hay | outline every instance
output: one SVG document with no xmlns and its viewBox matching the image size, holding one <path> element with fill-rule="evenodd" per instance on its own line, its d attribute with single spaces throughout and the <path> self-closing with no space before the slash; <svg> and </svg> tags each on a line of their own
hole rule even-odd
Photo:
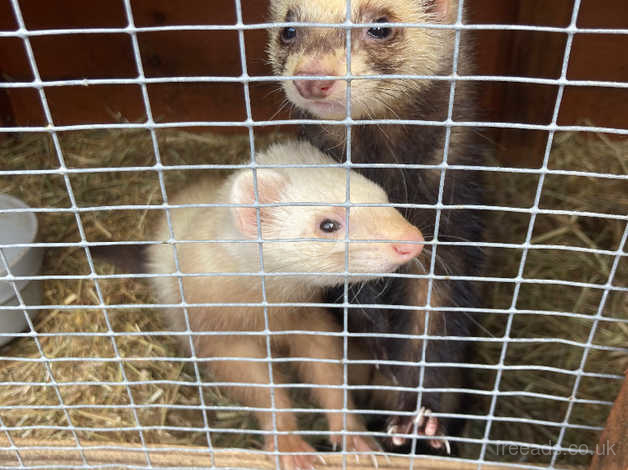
<svg viewBox="0 0 628 470">
<path fill-rule="evenodd" d="M 628 184 L 625 180 L 549 175 L 544 182 L 540 208 L 594 212 L 625 215 L 628 211 Z M 611 141 L 606 136 L 563 133 L 556 136 L 548 168 L 556 170 L 573 170 L 626 175 L 628 167 L 628 141 Z M 626 221 L 562 215 L 538 215 L 531 244 L 572 246 L 617 251 L 626 225 Z M 564 280 L 604 285 L 609 278 L 614 256 L 547 249 L 530 249 L 523 274 L 525 278 Z M 601 290 L 558 285 L 523 284 L 515 307 L 524 310 L 573 312 L 589 316 L 596 315 L 602 296 Z M 586 343 L 593 324 L 593 320 L 551 315 L 531 315 L 517 314 L 512 325 L 511 338 L 556 338 Z M 577 370 L 582 359 L 583 348 L 554 343 L 515 343 L 508 345 L 505 365 L 541 365 Z M 500 391 L 524 391 L 570 398 L 574 385 L 574 376 L 537 371 L 505 371 L 501 380 Z M 563 423 L 568 403 L 535 398 L 500 397 L 497 401 L 495 416 L 510 416 Z M 500 205 L 531 208 L 538 185 L 538 176 L 501 174 L 491 175 L 492 198 Z M 547 445 L 556 444 L 560 427 L 494 422 L 490 439 L 509 441 L 524 441 Z M 528 228 L 530 217 L 501 212 L 491 219 L 487 236 L 491 242 L 522 243 Z M 628 367 L 628 349 L 623 352 L 592 350 L 589 354 L 583 371 L 621 375 Z M 593 400 L 613 401 L 621 386 L 621 381 L 584 378 L 578 388 L 577 398 Z M 628 348 L 628 323 L 600 321 L 592 344 Z M 496 250 L 492 253 L 488 270 L 491 276 L 515 278 L 519 268 L 521 250 Z M 610 410 L 608 406 L 575 404 L 569 423 L 602 427 Z M 495 283 L 485 287 L 485 305 L 494 308 L 510 308 L 513 296 L 513 285 Z M 602 315 L 612 318 L 628 319 L 628 296 L 620 292 L 611 292 Z M 504 336 L 506 320 L 504 315 L 488 315 L 480 318 L 482 334 L 499 338 Z M 567 430 L 562 446 L 586 444 L 591 450 L 598 441 L 595 431 Z M 486 343 L 475 350 L 477 363 L 497 364 L 503 343 Z M 613 285 L 626 287 L 628 280 L 628 263 L 622 258 Z M 560 464 L 586 464 L 590 457 L 565 454 L 557 458 Z M 486 390 L 492 390 L 495 375 L 476 371 L 476 384 L 486 384 Z M 489 445 L 487 457 L 497 460 L 521 461 L 521 454 L 510 457 L 497 454 L 499 449 Z M 478 421 L 470 424 L 468 432 L 471 437 L 483 438 L 485 425 Z M 490 405 L 487 399 L 477 404 L 476 413 L 487 414 Z M 528 461 L 547 463 L 551 456 L 529 456 Z M 469 456 L 477 457 L 477 448 L 468 447 Z"/>
<path fill-rule="evenodd" d="M 131 333 L 114 339 L 121 356 L 143 359 L 123 362 L 124 372 L 130 381 L 171 380 L 190 382 L 189 386 L 150 384 L 130 387 L 134 403 L 160 406 L 136 411 L 141 426 L 193 427 L 200 431 L 144 430 L 143 437 L 146 443 L 185 445 L 207 445 L 202 413 L 169 406 L 198 406 L 199 394 L 192 368 L 177 360 L 176 342 L 169 336 L 135 336 L 135 332 L 164 330 L 155 311 L 148 309 L 110 309 L 106 312 L 112 331 Z M 65 405 L 87 405 L 68 411 L 74 427 L 102 429 L 78 431 L 79 439 L 139 443 L 138 431 L 117 429 L 137 426 L 131 410 L 116 407 L 129 404 L 129 396 L 124 386 L 63 385 L 59 388 Z M 73 168 L 149 166 L 155 163 L 149 134 L 140 130 L 70 132 L 60 136 L 66 164 Z M 88 337 L 48 336 L 39 338 L 46 357 L 115 358 L 105 312 L 98 309 L 57 309 L 43 310 L 35 323 L 38 333 L 89 332 L 100 334 Z M 157 176 L 152 170 L 72 175 L 70 179 L 78 206 L 162 203 Z M 628 190 L 626 181 L 550 175 L 545 182 L 541 207 L 625 214 L 628 207 Z M 628 141 L 610 141 L 603 137 L 561 133 L 556 139 L 549 167 L 626 174 L 628 165 Z M 158 134 L 163 164 L 234 163 L 248 153 L 248 137 L 165 131 Z M 533 243 L 558 244 L 616 250 L 626 222 L 579 217 L 539 215 L 535 227 Z M 613 261 L 611 256 L 553 250 L 530 250 L 524 276 L 601 283 L 606 282 Z M 81 217 L 88 241 L 146 239 L 146 231 L 160 211 L 95 211 L 83 213 Z M 526 284 L 521 289 L 517 308 L 596 314 L 601 295 L 598 290 Z M 0 141 L 0 169 L 47 169 L 59 167 L 49 136 L 26 134 Z M 61 175 L 0 176 L 0 191 L 18 196 L 34 207 L 70 207 L 65 184 Z M 562 338 L 586 342 L 592 321 L 545 315 L 516 315 L 511 336 L 519 338 Z M 542 364 L 576 370 L 582 357 L 582 349 L 555 343 L 509 345 L 506 364 Z M 17 358 L 40 358 L 34 340 L 24 337 L 2 348 L 0 355 L 17 359 L 0 363 L 0 382 L 50 383 L 42 364 L 21 362 Z M 212 445 L 224 447 L 260 447 L 260 438 L 244 431 L 256 427 L 250 413 L 221 410 L 206 413 L 211 427 L 243 429 L 242 433 L 212 433 Z M 504 372 L 500 388 L 504 391 L 522 390 L 569 397 L 574 382 L 572 376 L 531 372 Z M 123 373 L 118 362 L 94 361 L 58 361 L 51 366 L 57 383 L 90 380 L 121 382 Z M 497 401 L 496 416 L 514 416 L 562 422 L 567 403 L 517 397 L 502 397 Z M 495 188 L 493 198 L 502 205 L 530 207 L 538 177 L 512 174 L 491 174 L 487 187 Z M 58 305 L 99 305 L 96 285 L 88 280 L 49 280 L 44 283 L 44 303 Z M 56 406 L 60 402 L 51 386 L 0 386 L 0 402 L 5 406 Z M 89 274 L 90 270 L 82 248 L 48 248 L 42 273 L 64 275 Z M 40 213 L 40 240 L 48 242 L 76 242 L 81 240 L 73 213 Z M 555 441 L 560 428 L 494 422 L 490 438 L 545 443 Z M 111 280 L 98 283 L 106 304 L 148 303 L 151 299 L 145 283 L 129 280 Z M 22 409 L 0 410 L 2 421 L 6 426 L 68 425 L 63 412 L 53 408 Z M 530 217 L 498 212 L 491 221 L 488 240 L 521 243 Z M 617 374 L 628 368 L 628 353 L 595 350 L 590 353 L 584 370 Z M 578 398 L 613 401 L 620 385 L 617 380 L 582 380 Z M 490 275 L 513 277 L 519 267 L 520 250 L 491 250 Z M 601 321 L 594 339 L 595 344 L 624 347 L 628 344 L 628 324 Z M 610 408 L 605 406 L 576 405 L 570 422 L 602 426 Z M 497 283 L 486 286 L 484 298 L 487 307 L 508 307 L 512 299 L 512 284 Z M 487 336 L 502 337 L 506 319 L 504 315 L 474 316 Z M 68 439 L 74 436 L 65 429 L 11 431 L 15 438 Z M 611 293 L 603 315 L 625 319 L 628 312 L 626 295 Z M 169 194 L 204 171 L 167 171 L 164 177 Z M 486 342 L 477 346 L 475 361 L 496 364 L 502 344 Z M 567 431 L 564 444 L 595 444 L 596 433 Z M 219 391 L 209 386 L 202 391 L 207 405 L 231 405 Z M 624 258 L 617 273 L 615 285 L 628 285 L 628 262 Z M 494 373 L 476 372 L 477 385 L 491 389 Z M 305 416 L 304 427 L 324 430 L 324 420 L 319 416 Z M 483 421 L 472 421 L 468 427 L 469 437 L 483 438 Z M 487 414 L 489 402 L 478 399 L 473 413 Z M 275 134 L 257 140 L 258 149 L 282 137 Z M 478 446 L 465 446 L 465 456 L 477 458 Z M 489 446 L 488 459 L 509 460 Z M 559 462 L 580 463 L 587 458 L 561 456 Z M 98 273 L 112 273 L 110 265 L 97 263 Z M 173 361 L 150 361 L 154 357 L 172 357 Z M 298 406 L 308 406 L 304 398 L 299 396 Z M 530 457 L 531 461 L 544 462 L 543 457 Z M 112 405 L 103 409 L 92 405 Z"/>
</svg>

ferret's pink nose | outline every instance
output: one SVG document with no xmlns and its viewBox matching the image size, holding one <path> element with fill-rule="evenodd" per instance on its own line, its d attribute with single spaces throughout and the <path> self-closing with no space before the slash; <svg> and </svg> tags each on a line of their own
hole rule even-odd
<svg viewBox="0 0 628 470">
<path fill-rule="evenodd" d="M 337 81 L 335 80 L 296 80 L 294 83 L 301 96 L 306 99 L 320 99 L 328 97 L 332 92 L 334 86 Z M 299 75 L 311 75 L 302 73 Z"/>
<path fill-rule="evenodd" d="M 328 97 L 332 92 L 337 80 L 295 80 L 295 86 L 302 97 L 306 99 L 322 99 Z M 318 60 L 315 60 L 308 63 L 302 64 L 295 72 L 296 76 L 302 75 L 317 76 L 332 76 L 336 74 Z"/>
<path fill-rule="evenodd" d="M 402 262 L 408 261 L 418 256 L 421 252 L 423 248 L 422 242 L 425 242 L 422 233 L 417 229 L 405 233 L 405 234 L 398 239 L 414 243 L 396 243 L 392 245 L 392 250 L 400 256 Z"/>
</svg>

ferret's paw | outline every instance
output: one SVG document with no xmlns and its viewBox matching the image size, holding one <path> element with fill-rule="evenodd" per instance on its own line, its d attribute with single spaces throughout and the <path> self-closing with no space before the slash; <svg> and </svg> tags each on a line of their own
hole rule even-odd
<svg viewBox="0 0 628 470">
<path fill-rule="evenodd" d="M 374 468 L 378 468 L 378 463 L 377 456 L 372 453 L 375 452 L 381 452 L 382 450 L 381 446 L 372 438 L 368 436 L 352 435 L 346 437 L 345 451 L 355 453 L 354 458 L 356 463 L 360 463 L 361 459 L 369 459 L 371 462 Z M 342 435 L 334 435 L 329 438 L 334 449 L 335 450 L 342 447 Z"/>
<path fill-rule="evenodd" d="M 326 463 L 320 456 L 314 455 L 305 455 L 305 453 L 316 453 L 315 449 L 313 448 L 302 439 L 296 436 L 283 435 L 277 437 L 279 450 L 282 454 L 279 458 L 282 470 L 309 470 L 314 469 L 314 463 Z M 266 449 L 272 451 L 275 449 L 274 440 L 274 436 L 269 436 L 267 439 Z"/>
<path fill-rule="evenodd" d="M 404 417 L 396 417 L 390 420 L 387 429 L 387 433 L 391 436 L 390 438 L 393 446 L 401 446 L 407 443 L 407 438 L 397 434 L 412 434 L 416 424 L 418 435 L 431 437 L 432 435 L 437 439 L 428 439 L 428 444 L 432 449 L 444 452 L 449 455 L 451 454 L 451 447 L 449 442 L 446 438 L 441 437 L 444 433 L 439 424 L 438 418 L 431 416 L 432 412 L 429 408 L 422 407 L 417 415 L 412 419 L 408 419 Z"/>
</svg>

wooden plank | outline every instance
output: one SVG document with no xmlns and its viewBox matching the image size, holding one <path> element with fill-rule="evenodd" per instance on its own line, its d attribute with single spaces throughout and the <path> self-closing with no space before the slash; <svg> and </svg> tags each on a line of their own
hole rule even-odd
<svg viewBox="0 0 628 470">
<path fill-rule="evenodd" d="M 0 88 L 0 126 L 15 126 L 15 121 L 14 114 L 12 111 L 11 103 L 8 95 L 5 88 Z M 0 75 L 0 83 L 4 81 Z"/>
<path fill-rule="evenodd" d="M 10 0 L 0 0 L 0 30 L 16 30 L 16 24 L 15 20 L 13 16 Z"/>
<path fill-rule="evenodd" d="M 146 77 L 207 75 L 238 77 L 242 73 L 237 35 L 234 31 L 190 31 L 184 32 L 151 32 L 138 35 Z M 34 37 L 31 41 L 42 79 L 47 80 L 118 77 L 128 78 L 137 76 L 130 38 L 127 34 L 80 34 L 76 35 Z M 148 86 L 155 120 L 159 122 L 192 121 L 245 121 L 243 86 L 237 83 L 185 84 L 173 83 Z M 113 85 L 85 87 L 56 87 L 47 89 L 54 121 L 60 125 L 141 121 L 144 117 L 144 108 L 138 85 Z M 20 3 L 28 28 L 124 27 L 126 22 L 121 2 L 98 2 L 86 9 L 83 0 L 61 0 L 52 3 L 45 0 L 25 0 Z M 184 3 L 167 0 L 137 0 L 132 3 L 137 26 L 155 26 L 175 24 L 233 24 L 235 20 L 234 0 L 188 0 Z M 10 89 L 5 92 L 5 100 L 0 102 L 0 114 L 6 123 L 13 121 L 19 125 L 36 125 L 42 122 L 41 108 L 27 90 Z M 20 38 L 0 38 L 0 72 L 6 81 L 28 81 L 33 79 Z M 271 118 L 279 108 L 282 100 L 281 94 L 271 92 L 277 88 L 277 84 L 252 84 L 251 97 L 255 119 L 264 120 Z M 246 34 L 249 75 L 272 75 L 265 53 L 266 31 L 251 31 Z M 247 21 L 261 22 L 266 18 L 267 2 L 261 1 L 247 5 Z M 6 8 L 0 8 L 0 24 L 5 24 L 7 29 L 13 29 L 12 12 Z M 218 128 L 226 132 L 246 132 L 242 127 L 230 129 Z M 6 0 L 0 0 L 0 7 L 8 7 Z"/>
<path fill-rule="evenodd" d="M 138 35 L 146 76 L 240 75 L 241 71 L 237 35 L 233 32 L 146 32 Z M 43 78 L 53 80 L 135 76 L 131 45 L 127 35 L 84 35 L 33 37 L 32 43 Z M 560 71 L 566 35 L 562 33 L 545 33 L 518 31 L 480 31 L 464 33 L 475 45 L 479 74 L 557 78 Z M 195 120 L 243 120 L 243 87 L 238 84 L 168 84 L 148 87 L 156 121 L 164 122 Z M 46 90 L 51 96 L 54 119 L 57 124 L 102 123 L 141 120 L 144 111 L 137 86 L 107 87 L 58 87 Z M 481 120 L 510 122 L 549 123 L 554 105 L 557 86 L 490 82 L 480 84 Z M 29 28 L 123 27 L 126 21 L 121 2 L 94 2 L 86 9 L 84 0 L 22 0 L 20 4 Z M 470 22 L 564 26 L 569 23 L 573 0 L 475 0 L 466 2 Z M 236 21 L 233 0 L 185 0 L 133 0 L 134 17 L 138 26 L 157 26 L 173 24 L 232 24 Z M 568 77 L 575 79 L 626 80 L 628 38 L 621 35 L 576 35 Z M 590 120 L 596 125 L 628 128 L 628 89 L 567 87 L 558 123 L 573 124 Z M 497 144 L 499 159 L 508 165 L 537 166 L 543 154 L 548 133 L 538 131 L 484 129 L 480 131 Z M 31 90 L 8 89 L 0 101 L 0 114 L 4 122 L 26 125 L 41 125 L 43 117 L 36 93 Z M 625 0 L 583 0 L 578 25 L 584 27 L 626 27 Z M 19 38 L 0 38 L 0 73 L 5 81 L 33 79 Z M 282 93 L 273 93 L 277 84 L 251 84 L 251 93 L 254 119 L 270 119 L 281 105 Z M 271 71 L 266 61 L 266 31 L 248 31 L 246 35 L 247 63 L 250 75 L 270 75 Z M 244 14 L 246 22 L 265 21 L 268 0 L 256 2 L 247 2 Z M 0 28 L 10 30 L 16 28 L 9 0 L 0 0 Z M 242 128 L 220 129 L 227 132 L 243 132 Z M 286 111 L 276 117 L 287 117 Z"/>
<path fill-rule="evenodd" d="M 626 371 L 627 377 L 607 421 L 606 427 L 601 436 L 589 470 L 624 470 L 628 469 L 628 371 Z"/>
<path fill-rule="evenodd" d="M 508 49 L 507 69 L 503 75 L 529 77 L 558 78 L 560 74 L 565 43 L 566 35 L 557 33 L 518 31 L 504 33 L 509 40 L 503 43 Z M 553 86 L 519 83 L 504 83 L 504 98 L 497 121 L 505 122 L 539 124 L 550 124 L 558 87 Z M 509 165 L 537 167 L 542 160 L 547 140 L 547 132 L 505 129 L 500 132 L 497 149 L 499 160 Z M 568 26 L 573 0 L 556 0 L 549 2 L 542 0 L 516 0 L 517 10 L 514 24 L 564 26 Z"/>
<path fill-rule="evenodd" d="M 30 466 L 75 465 L 79 466 L 83 464 L 81 455 L 76 449 L 75 441 L 46 441 L 20 440 L 15 441 L 24 464 Z M 146 461 L 145 453 L 139 445 L 107 442 L 82 442 L 85 456 L 89 465 L 144 465 Z M 212 460 L 207 448 L 191 447 L 175 451 L 160 450 L 169 446 L 149 445 L 148 447 L 152 468 L 168 467 L 185 468 L 211 468 Z M 416 470 L 477 470 L 480 464 L 463 462 L 452 460 L 437 460 L 424 456 L 413 459 L 406 456 L 395 456 L 388 459 L 378 458 L 378 469 L 400 470 L 408 469 L 412 460 L 412 468 Z M 274 457 L 243 451 L 221 450 L 215 454 L 215 467 L 245 468 L 269 470 L 275 469 Z M 322 469 L 335 470 L 343 468 L 343 459 L 341 453 L 321 453 L 327 465 L 316 466 Z M 375 468 L 371 459 L 367 455 L 356 462 L 354 458 L 347 458 L 346 467 L 352 469 L 371 469 Z M 14 450 L 2 450 L 0 454 L 0 465 L 9 466 L 18 464 Z M 512 470 L 512 467 L 486 463 L 481 466 L 486 470 Z M 0 442 L 5 447 L 9 446 L 7 440 L 3 437 Z M 102 447 L 114 447 L 124 450 L 107 449 Z M 45 451 L 36 447 L 49 447 Z M 90 449 L 90 447 L 101 447 L 100 449 Z M 60 449 L 49 449 L 56 447 Z"/>
</svg>

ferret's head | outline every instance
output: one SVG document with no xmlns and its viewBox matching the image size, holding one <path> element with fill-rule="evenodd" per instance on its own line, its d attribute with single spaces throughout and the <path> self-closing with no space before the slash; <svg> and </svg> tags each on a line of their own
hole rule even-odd
<svg viewBox="0 0 628 470">
<path fill-rule="evenodd" d="M 451 72 L 445 65 L 451 61 L 453 32 L 441 29 L 375 27 L 353 28 L 351 35 L 351 74 L 355 76 L 383 74 L 434 75 Z M 268 52 L 276 76 L 343 76 L 347 75 L 346 50 L 346 33 L 342 27 L 286 27 L 270 29 Z M 457 11 L 457 0 L 351 0 L 351 21 L 358 24 L 371 23 L 454 23 Z M 356 119 L 369 118 L 394 117 L 401 104 L 408 102 L 408 96 L 426 85 L 426 81 L 405 79 L 358 79 L 351 82 L 352 117 Z M 281 82 L 287 97 L 295 105 L 316 117 L 327 119 L 341 119 L 346 117 L 346 81 L 342 79 L 303 80 Z M 276 22 L 303 22 L 340 24 L 345 22 L 347 1 L 343 0 L 271 0 L 271 21 Z"/>
<path fill-rule="evenodd" d="M 277 145 L 258 157 L 257 162 L 264 164 L 290 163 L 319 165 L 320 167 L 257 169 L 257 183 L 258 201 L 263 204 L 282 204 L 281 206 L 260 208 L 260 217 L 265 269 L 270 272 L 305 272 L 340 273 L 345 272 L 345 252 L 348 245 L 348 272 L 353 273 L 385 273 L 394 271 L 420 254 L 424 240 L 420 231 L 412 225 L 393 207 L 350 207 L 347 227 L 346 207 L 329 205 L 345 203 L 347 196 L 347 171 L 342 168 L 320 168 L 321 165 L 337 164 L 309 144 L 303 142 Z M 386 193 L 375 183 L 352 171 L 350 175 L 350 201 L 356 204 L 389 204 Z M 241 170 L 232 178 L 231 201 L 238 204 L 253 204 L 255 200 L 254 179 L 252 170 Z M 258 238 L 257 209 L 247 207 L 233 207 L 232 214 L 235 229 L 246 238 L 254 239 Z M 334 285 L 345 279 L 337 276 L 316 276 L 311 279 L 318 285 Z M 351 278 L 352 281 L 365 280 L 365 276 Z M 349 243 L 344 242 L 348 234 Z"/>
</svg>

